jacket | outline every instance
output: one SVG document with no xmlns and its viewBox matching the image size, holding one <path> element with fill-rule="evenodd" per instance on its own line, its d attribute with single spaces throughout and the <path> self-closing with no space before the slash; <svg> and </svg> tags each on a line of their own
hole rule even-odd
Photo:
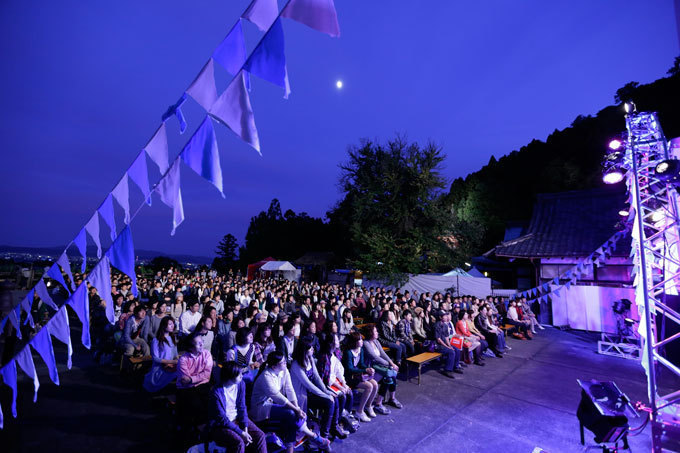
<svg viewBox="0 0 680 453">
<path fill-rule="evenodd" d="M 279 375 L 269 368 L 266 368 L 255 380 L 249 410 L 250 417 L 256 422 L 269 419 L 272 404 L 285 405 L 289 402 L 297 405 L 297 398 L 293 388 L 289 371 L 285 368 Z"/>
<path fill-rule="evenodd" d="M 210 398 L 211 421 L 210 422 L 211 427 L 225 427 L 236 432 L 240 435 L 242 432 L 241 426 L 248 427 L 248 417 L 246 403 L 246 392 L 245 381 L 242 380 L 238 385 L 236 404 L 237 415 L 235 421 L 230 421 L 227 416 L 226 411 L 226 399 L 224 393 L 223 386 L 219 385 L 214 386 L 211 391 Z"/>
</svg>

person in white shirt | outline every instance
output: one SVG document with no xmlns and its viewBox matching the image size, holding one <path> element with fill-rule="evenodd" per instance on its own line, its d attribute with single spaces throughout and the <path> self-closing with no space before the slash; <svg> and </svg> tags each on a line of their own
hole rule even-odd
<svg viewBox="0 0 680 453">
<path fill-rule="evenodd" d="M 190 303 L 188 310 L 183 313 L 180 318 L 180 331 L 182 335 L 186 336 L 191 334 L 200 320 L 202 316 L 199 310 L 200 305 L 198 301 Z"/>
</svg>

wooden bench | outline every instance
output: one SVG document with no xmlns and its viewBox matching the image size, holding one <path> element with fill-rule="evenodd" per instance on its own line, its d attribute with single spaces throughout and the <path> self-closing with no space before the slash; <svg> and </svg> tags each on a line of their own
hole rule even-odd
<svg viewBox="0 0 680 453">
<path fill-rule="evenodd" d="M 121 364 L 120 369 L 121 373 L 125 372 L 134 373 L 139 371 L 143 369 L 145 363 L 152 361 L 152 356 L 146 356 L 140 357 L 123 355 L 121 358 Z"/>
<path fill-rule="evenodd" d="M 411 363 L 412 363 L 418 366 L 418 386 L 421 382 L 421 373 L 423 365 L 441 357 L 442 354 L 437 352 L 426 352 L 407 358 L 408 366 L 407 372 L 410 382 L 410 367 Z"/>
</svg>

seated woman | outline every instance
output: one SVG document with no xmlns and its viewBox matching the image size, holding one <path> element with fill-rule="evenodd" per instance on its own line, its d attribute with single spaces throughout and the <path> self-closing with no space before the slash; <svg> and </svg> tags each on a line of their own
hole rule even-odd
<svg viewBox="0 0 680 453">
<path fill-rule="evenodd" d="M 212 329 L 213 325 L 213 321 L 211 317 L 203 316 L 199 321 L 192 333 L 191 332 L 190 336 L 201 336 L 203 340 L 203 348 L 212 354 L 212 349 L 214 337 L 214 333 Z"/>
<path fill-rule="evenodd" d="M 422 307 L 415 307 L 414 312 L 412 326 L 413 335 L 414 339 L 422 343 L 428 339 L 428 335 L 425 331 L 424 326 L 424 322 L 426 315 Z"/>
<path fill-rule="evenodd" d="M 348 434 L 337 426 L 338 420 L 334 417 L 337 413 L 335 405 L 336 401 L 333 393 L 325 385 L 319 375 L 314 362 L 314 350 L 310 341 L 303 337 L 298 343 L 293 354 L 293 362 L 290 368 L 291 381 L 298 400 L 299 406 L 304 410 L 311 409 L 320 411 L 320 435 L 325 438 L 329 438 L 332 433 L 335 437 L 346 438 Z"/>
<path fill-rule="evenodd" d="M 335 409 L 333 420 L 343 420 L 350 433 L 356 431 L 350 418 L 350 414 L 353 407 L 353 394 L 352 389 L 348 386 L 344 376 L 344 368 L 338 356 L 340 345 L 338 337 L 329 335 L 322 341 L 317 363 L 317 367 L 320 376 L 327 389 L 333 393 L 336 400 Z M 343 433 L 338 422 L 338 432 Z"/>
<path fill-rule="evenodd" d="M 355 329 L 355 325 L 353 320 L 352 313 L 350 309 L 345 309 L 342 314 L 339 329 L 339 335 L 342 342 L 348 334 Z"/>
<path fill-rule="evenodd" d="M 310 320 L 304 322 L 301 332 L 300 339 L 306 339 L 310 341 L 314 350 L 315 355 L 317 354 L 320 348 L 320 344 L 319 339 L 317 335 L 317 326 L 315 322 Z"/>
<path fill-rule="evenodd" d="M 415 343 L 413 335 L 412 326 L 413 315 L 410 310 L 406 309 L 402 312 L 402 319 L 400 319 L 396 325 L 397 340 L 406 346 L 406 354 L 405 358 L 413 356 L 415 352 Z"/>
<path fill-rule="evenodd" d="M 148 321 L 144 323 L 144 327 L 142 332 L 142 336 L 148 344 L 151 344 L 153 340 L 157 335 L 161 322 L 164 317 L 168 316 L 167 311 L 167 304 L 163 301 L 155 304 L 156 306 L 153 316 L 147 316 Z M 148 312 L 151 313 L 151 310 Z"/>
<path fill-rule="evenodd" d="M 226 352 L 226 361 L 235 361 L 241 367 L 243 378 L 246 383 L 252 382 L 262 361 L 261 356 L 258 356 L 258 352 L 253 344 L 253 333 L 248 327 L 242 327 L 237 332 L 235 340 L 235 344 L 231 349 Z"/>
<path fill-rule="evenodd" d="M 378 323 L 379 339 L 380 344 L 390 349 L 390 353 L 393 355 L 395 363 L 400 367 L 402 359 L 406 356 L 406 345 L 398 341 L 395 325 L 394 313 L 390 310 L 385 310 L 380 317 L 380 322 Z"/>
<path fill-rule="evenodd" d="M 388 404 L 396 408 L 400 409 L 404 406 L 396 399 L 396 389 L 397 383 L 396 378 L 399 367 L 392 361 L 382 348 L 378 340 L 377 328 L 373 325 L 364 326 L 363 332 L 365 339 L 363 344 L 363 348 L 366 354 L 367 362 L 375 371 L 379 385 L 379 389 L 374 406 L 374 411 L 383 415 L 387 415 L 391 412 L 382 405 L 383 399 Z"/>
<path fill-rule="evenodd" d="M 254 337 L 254 345 L 256 349 L 256 356 L 261 358 L 260 364 L 267 360 L 268 355 L 276 349 L 274 341 L 272 337 L 272 328 L 270 324 L 266 323 L 260 323 Z"/>
<path fill-rule="evenodd" d="M 279 339 L 277 345 L 277 351 L 282 353 L 288 365 L 292 364 L 293 358 L 293 353 L 298 340 L 295 336 L 296 322 L 292 317 L 283 325 L 283 335 Z"/>
<path fill-rule="evenodd" d="M 211 354 L 203 348 L 203 341 L 201 335 L 189 339 L 189 350 L 178 359 L 177 396 L 177 409 L 180 422 L 184 427 L 191 428 L 202 422 L 209 391 L 209 383 L 212 372 L 213 362 Z"/>
<path fill-rule="evenodd" d="M 531 333 L 529 333 L 529 328 L 530 322 L 520 320 L 515 300 L 509 301 L 509 306 L 507 312 L 507 316 L 505 322 L 514 326 L 518 329 L 518 335 L 520 339 L 527 339 L 531 340 L 533 338 Z"/>
<path fill-rule="evenodd" d="M 315 434 L 305 425 L 306 413 L 299 406 L 285 359 L 282 353 L 277 350 L 269 354 L 266 365 L 261 367 L 255 379 L 249 410 L 250 417 L 267 431 L 271 430 L 278 434 L 284 443 L 288 453 L 292 453 L 297 439 L 298 430 L 310 437 L 315 445 L 325 449 L 330 448 L 330 441 Z"/>
<path fill-rule="evenodd" d="M 223 311 L 222 319 L 218 318 L 217 325 L 217 331 L 215 340 L 216 344 L 215 352 L 215 356 L 220 363 L 226 361 L 226 352 L 233 346 L 230 344 L 231 338 L 230 334 L 231 330 L 231 326 L 234 319 L 233 311 L 230 306 Z"/>
<path fill-rule="evenodd" d="M 479 338 L 470 331 L 467 323 L 469 316 L 468 311 L 462 310 L 458 314 L 458 320 L 455 326 L 456 333 L 464 338 L 469 344 L 467 347 L 468 351 L 474 355 L 474 364 L 480 366 L 486 365 L 481 361 L 482 347 Z M 464 357 L 468 357 L 467 352 Z M 465 359 L 469 364 L 469 359 Z"/>
<path fill-rule="evenodd" d="M 354 417 L 363 422 L 370 422 L 371 418 L 377 416 L 371 407 L 378 391 L 378 384 L 374 377 L 375 373 L 374 369 L 367 366 L 364 353 L 362 335 L 356 331 L 349 334 L 346 338 L 346 349 L 343 355 L 343 359 L 342 363 L 345 369 L 345 376 L 348 386 L 353 389 L 360 389 L 364 390 L 360 400 L 358 409 Z"/>
<path fill-rule="evenodd" d="M 145 376 L 143 384 L 144 388 L 149 392 L 157 392 L 173 381 L 177 376 L 177 369 L 178 355 L 175 328 L 175 321 L 169 316 L 162 319 L 156 336 L 151 342 L 151 352 L 153 363 L 151 370 Z"/>
<path fill-rule="evenodd" d="M 229 451 L 241 453 L 245 452 L 258 453 L 267 453 L 266 439 L 265 435 L 253 422 L 249 420 L 246 408 L 246 389 L 241 373 L 241 367 L 235 362 L 229 361 L 224 363 L 220 373 L 221 384 L 214 386 L 210 395 L 210 407 L 212 414 L 210 422 L 210 428 L 211 436 L 217 445 L 224 447 Z"/>
</svg>

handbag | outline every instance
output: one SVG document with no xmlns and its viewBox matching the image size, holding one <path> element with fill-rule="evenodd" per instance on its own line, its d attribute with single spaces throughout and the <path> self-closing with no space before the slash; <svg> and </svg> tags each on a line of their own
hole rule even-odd
<svg viewBox="0 0 680 453">
<path fill-rule="evenodd" d="M 463 349 L 463 339 L 458 337 L 455 337 L 455 336 L 451 338 L 450 343 L 454 348 L 461 350 Z"/>
<path fill-rule="evenodd" d="M 384 377 L 389 378 L 395 378 L 397 377 L 397 373 L 393 368 L 389 368 L 382 365 L 374 365 L 373 368 L 374 368 L 376 373 L 379 374 Z"/>
</svg>

